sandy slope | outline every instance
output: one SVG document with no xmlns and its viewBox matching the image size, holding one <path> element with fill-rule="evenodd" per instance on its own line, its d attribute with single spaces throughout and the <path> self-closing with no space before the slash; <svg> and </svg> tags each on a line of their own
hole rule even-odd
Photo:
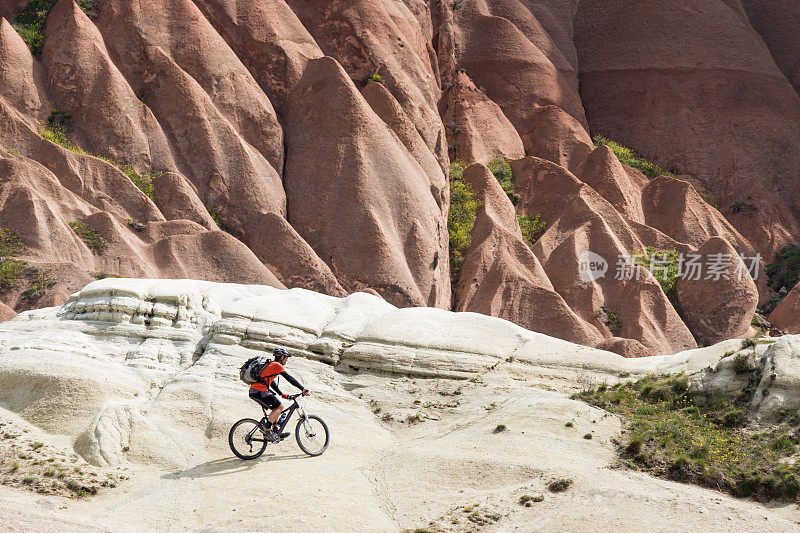
<svg viewBox="0 0 800 533">
<path fill-rule="evenodd" d="M 320 458 L 305 457 L 292 439 L 268 448 L 264 458 L 248 463 L 234 458 L 222 441 L 213 444 L 213 458 L 174 472 L 141 467 L 132 468 L 131 480 L 115 490 L 84 501 L 47 498 L 5 489 L 0 493 L 5 514 L 19 531 L 55 526 L 65 530 L 108 529 L 115 531 L 168 530 L 240 531 L 261 528 L 295 531 L 391 531 L 425 526 L 431 521 L 445 530 L 528 531 L 675 530 L 738 531 L 756 526 L 773 531 L 800 530 L 800 512 L 793 506 L 770 508 L 701 488 L 655 479 L 643 474 L 613 468 L 614 454 L 611 441 L 621 429 L 618 419 L 567 397 L 569 385 L 556 380 L 551 392 L 503 373 L 491 376 L 486 383 L 401 378 L 364 373 L 336 376 L 352 390 L 353 402 L 328 403 L 323 397 L 307 400 L 308 410 L 321 414 L 334 430 L 331 448 Z M 502 515 L 497 522 L 480 528 L 468 520 L 463 508 L 477 503 L 485 513 Z M 575 480 L 572 488 L 561 494 L 550 494 L 543 488 L 550 480 L 565 477 Z M 313 373 L 330 373 L 318 363 L 299 361 L 293 366 L 303 380 Z M 516 503 L 520 495 L 543 493 L 545 500 L 528 509 Z M 425 420 L 414 424 L 380 420 L 387 412 L 400 420 L 419 411 Z M 492 431 L 499 422 L 508 425 L 508 431 L 496 434 Z M 462 394 L 443 396 L 438 391 L 451 393 L 460 387 Z M 588 431 L 595 436 L 590 441 L 581 438 Z M 244 403 L 243 414 L 256 411 Z M 373 415 L 369 409 L 379 406 L 382 412 Z M 574 428 L 563 426 L 573 420 Z"/>
</svg>

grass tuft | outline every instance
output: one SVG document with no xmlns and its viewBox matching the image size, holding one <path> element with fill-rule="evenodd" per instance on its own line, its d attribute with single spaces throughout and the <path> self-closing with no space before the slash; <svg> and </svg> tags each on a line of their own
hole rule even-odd
<svg viewBox="0 0 800 533">
<path fill-rule="evenodd" d="M 593 139 L 595 147 L 604 146 L 608 146 L 620 162 L 636 169 L 640 171 L 650 179 L 654 179 L 659 176 L 668 176 L 683 181 L 689 181 L 684 178 L 672 172 L 668 171 L 649 161 L 630 148 L 624 146 L 601 135 L 595 135 Z M 695 188 L 703 200 L 713 207 L 717 207 L 707 191 Z"/>
<path fill-rule="evenodd" d="M 135 186 L 141 190 L 148 198 L 154 201 L 154 190 L 153 179 L 163 174 L 163 172 L 137 172 L 131 165 L 122 164 L 106 156 L 88 152 L 72 141 L 68 138 L 66 126 L 58 121 L 51 120 L 47 122 L 41 122 L 39 126 L 39 134 L 43 138 L 77 154 L 93 156 L 106 162 L 117 168 L 127 176 Z M 61 116 L 68 116 L 54 109 L 51 118 L 57 115 Z"/>
<path fill-rule="evenodd" d="M 93 228 L 82 222 L 78 221 L 68 223 L 70 227 L 96 255 L 102 255 L 106 250 L 109 242 Z"/>
</svg>

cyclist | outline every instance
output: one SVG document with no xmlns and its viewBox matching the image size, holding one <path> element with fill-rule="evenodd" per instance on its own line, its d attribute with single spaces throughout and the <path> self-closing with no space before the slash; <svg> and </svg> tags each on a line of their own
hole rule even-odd
<svg viewBox="0 0 800 533">
<path fill-rule="evenodd" d="M 291 384 L 302 391 L 303 396 L 308 395 L 308 390 L 294 378 L 286 372 L 284 367 L 291 356 L 285 348 L 276 348 L 273 352 L 273 360 L 263 368 L 259 375 L 263 381 L 251 385 L 249 392 L 250 398 L 271 411 L 267 418 L 269 426 L 263 429 L 267 438 L 275 443 L 290 435 L 288 433 L 276 434 L 276 423 L 284 408 L 282 403 L 277 395 L 285 399 L 289 396 L 282 393 L 277 383 L 276 376 L 282 376 Z"/>
</svg>

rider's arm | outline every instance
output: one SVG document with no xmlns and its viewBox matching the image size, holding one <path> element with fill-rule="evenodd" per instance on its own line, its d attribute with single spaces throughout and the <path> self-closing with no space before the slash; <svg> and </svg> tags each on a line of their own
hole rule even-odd
<svg viewBox="0 0 800 533">
<path fill-rule="evenodd" d="M 286 379 L 290 384 L 301 390 L 305 390 L 305 387 L 296 380 L 296 379 L 291 376 L 285 371 L 283 371 L 280 375 Z"/>
<path fill-rule="evenodd" d="M 272 389 L 279 395 L 281 395 L 283 394 L 281 390 L 279 388 L 277 382 L 277 380 L 273 380 L 270 387 Z"/>
</svg>

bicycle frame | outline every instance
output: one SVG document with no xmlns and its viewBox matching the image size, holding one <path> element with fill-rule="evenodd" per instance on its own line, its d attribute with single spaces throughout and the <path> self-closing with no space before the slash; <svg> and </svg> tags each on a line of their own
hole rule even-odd
<svg viewBox="0 0 800 533">
<path fill-rule="evenodd" d="M 285 416 L 283 421 L 275 431 L 278 434 L 282 433 L 289 422 L 294 412 L 297 411 L 301 421 L 306 421 L 306 415 L 303 407 L 300 401 L 301 395 L 292 396 L 293 403 L 281 413 L 286 415 Z M 262 407 L 264 418 L 262 421 L 266 421 L 269 414 L 269 410 L 263 406 Z M 311 432 L 310 428 L 306 427 L 306 431 Z"/>
</svg>

